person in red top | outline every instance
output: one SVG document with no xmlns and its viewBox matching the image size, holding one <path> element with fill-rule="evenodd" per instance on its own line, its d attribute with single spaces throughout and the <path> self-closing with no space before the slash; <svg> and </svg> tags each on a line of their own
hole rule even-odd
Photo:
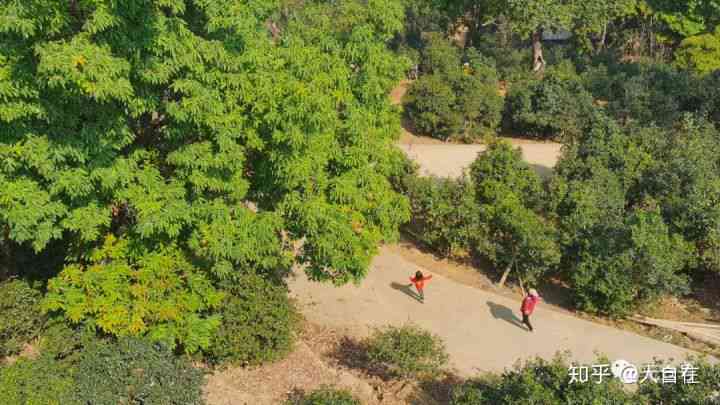
<svg viewBox="0 0 720 405">
<path fill-rule="evenodd" d="M 530 289 L 528 295 L 524 299 L 521 306 L 522 319 L 522 323 L 526 325 L 531 333 L 533 328 L 530 322 L 529 317 L 533 312 L 537 304 L 541 299 L 538 293 L 535 289 Z"/>
<path fill-rule="evenodd" d="M 410 280 L 415 286 L 418 292 L 421 302 L 424 303 L 424 293 L 423 289 L 426 281 L 430 280 L 433 277 L 430 275 L 425 277 L 421 271 L 417 271 L 414 277 L 411 277 Z"/>
</svg>

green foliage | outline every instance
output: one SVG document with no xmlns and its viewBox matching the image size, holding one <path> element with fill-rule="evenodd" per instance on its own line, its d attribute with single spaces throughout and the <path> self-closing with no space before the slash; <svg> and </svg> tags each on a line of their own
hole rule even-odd
<svg viewBox="0 0 720 405">
<path fill-rule="evenodd" d="M 644 398 L 626 391 L 619 379 L 606 377 L 602 384 L 592 383 L 576 383 L 570 384 L 569 365 L 564 357 L 558 356 L 549 361 L 538 358 L 521 363 L 500 375 L 487 375 L 460 385 L 453 389 L 451 405 L 519 404 L 566 404 L 589 405 L 616 404 L 647 404 Z"/>
<path fill-rule="evenodd" d="M 654 15 L 665 23 L 673 34 L 684 38 L 712 30 L 720 21 L 720 2 L 716 0 L 689 0 L 680 2 L 669 0 L 646 0 Z"/>
<path fill-rule="evenodd" d="M 497 142 L 489 145 L 488 150 L 477 158 L 471 167 L 471 175 L 475 190 L 475 197 L 479 206 L 480 222 L 484 224 L 487 230 L 484 234 L 477 233 L 475 250 L 490 259 L 497 268 L 509 271 L 514 270 L 519 277 L 533 283 L 538 281 L 540 275 L 555 268 L 560 260 L 560 252 L 556 240 L 554 226 L 541 216 L 543 193 L 539 177 L 522 158 L 520 150 L 505 142 Z"/>
<path fill-rule="evenodd" d="M 711 73 L 720 69 L 720 25 L 714 32 L 690 37 L 683 40 L 675 54 L 676 60 L 676 65 L 682 68 L 694 70 L 701 74 Z"/>
<path fill-rule="evenodd" d="M 561 76 L 557 74 L 549 74 L 541 80 L 511 86 L 506 99 L 504 116 L 506 124 L 508 130 L 515 134 L 544 139 L 564 139 L 577 136 L 584 126 L 587 118 L 593 108 L 591 95 L 586 91 L 578 80 Z"/>
<path fill-rule="evenodd" d="M 72 365 L 77 364 L 84 348 L 93 344 L 100 339 L 97 335 L 95 330 L 87 327 L 69 325 L 63 318 L 51 318 L 47 323 L 40 336 L 38 348 L 41 353 L 66 364 Z"/>
<path fill-rule="evenodd" d="M 422 133 L 441 139 L 447 139 L 460 130 L 462 123 L 462 118 L 454 108 L 457 103 L 455 94 L 450 84 L 444 81 L 440 75 L 425 75 L 412 84 L 403 100 L 407 114 L 416 129 Z"/>
<path fill-rule="evenodd" d="M 575 2 L 570 2 L 559 0 L 542 0 L 538 1 L 530 0 L 508 0 L 500 2 L 505 7 L 500 13 L 508 15 L 513 31 L 525 39 L 529 38 L 531 34 L 542 28 L 555 30 L 562 29 L 569 29 L 575 13 Z"/>
<path fill-rule="evenodd" d="M 643 395 L 648 398 L 650 403 L 655 404 L 664 403 L 680 405 L 703 404 L 712 404 L 717 398 L 717 388 L 720 383 L 720 366 L 711 364 L 706 359 L 694 357 L 690 357 L 678 367 L 678 374 L 682 373 L 683 364 L 687 364 L 697 368 L 695 371 L 695 384 L 686 384 L 682 383 L 674 384 L 663 384 L 660 382 L 651 382 L 640 385 L 639 392 Z"/>
<path fill-rule="evenodd" d="M 416 326 L 408 324 L 400 327 L 388 327 L 378 331 L 367 340 L 368 357 L 374 365 L 387 371 L 392 375 L 407 379 L 419 378 L 436 375 L 447 364 L 448 358 L 444 345 L 440 338 Z"/>
<path fill-rule="evenodd" d="M 126 241 L 108 236 L 103 247 L 94 251 L 89 260 L 89 265 L 73 264 L 66 267 L 57 278 L 50 280 L 43 307 L 50 311 L 59 311 L 72 323 L 86 322 L 105 333 L 122 336 L 129 335 L 146 335 L 154 341 L 161 341 L 173 347 L 179 342 L 187 352 L 194 352 L 199 348 L 208 346 L 212 335 L 219 324 L 219 316 L 205 316 L 206 312 L 219 306 L 223 296 L 204 275 L 186 261 L 178 250 L 146 253 L 131 257 L 135 248 Z"/>
<path fill-rule="evenodd" d="M 611 91 L 608 95 L 609 104 L 608 109 L 611 114 L 625 121 L 634 120 L 642 124 L 648 124 L 655 123 L 659 125 L 668 126 L 679 120 L 684 112 L 688 110 L 691 85 L 690 78 L 687 72 L 678 71 L 667 65 L 658 64 L 626 65 L 613 80 Z"/>
<path fill-rule="evenodd" d="M 571 275 L 573 290 L 579 307 L 590 312 L 602 312 L 615 316 L 628 314 L 636 308 L 633 304 L 643 300 L 651 300 L 664 295 L 680 294 L 688 292 L 688 281 L 686 276 L 681 274 L 690 256 L 691 248 L 679 235 L 670 235 L 658 211 L 647 211 L 639 210 L 616 228 L 605 229 L 603 233 L 595 232 L 593 236 L 578 242 L 583 244 L 583 248 L 579 249 L 579 260 Z"/>
<path fill-rule="evenodd" d="M 680 220 L 693 211 L 686 203 L 709 207 L 714 198 L 707 188 L 714 177 L 707 183 L 695 176 L 714 165 L 716 160 L 711 148 L 705 156 L 699 141 L 704 138 L 705 150 L 717 141 L 707 133 L 696 132 L 675 138 L 664 131 L 627 129 L 627 134 L 610 119 L 598 116 L 591 127 L 578 143 L 569 146 L 557 167 L 557 176 L 552 180 L 553 209 L 560 223 L 563 248 L 563 267 L 567 272 L 579 305 L 583 309 L 617 315 L 627 314 L 637 301 L 650 300 L 665 294 L 680 294 L 687 292 L 688 280 L 685 270 L 701 261 L 703 243 L 698 241 L 695 226 L 700 224 Z M 715 210 L 704 209 L 702 226 L 714 225 Z M 693 202 L 688 198 L 696 185 L 706 190 Z M 673 143 L 682 139 L 683 147 Z"/>
<path fill-rule="evenodd" d="M 469 141 L 475 140 L 481 136 L 493 133 L 499 122 L 502 108 L 502 99 L 498 93 L 498 78 L 494 63 L 489 59 L 484 57 L 473 48 L 468 48 L 463 52 L 442 35 L 434 33 L 425 36 L 425 43 L 422 49 L 420 67 L 424 74 L 410 88 L 403 101 L 407 115 L 419 131 L 441 139 L 451 138 Z"/>
<path fill-rule="evenodd" d="M 520 49 L 512 43 L 508 43 L 503 37 L 503 32 L 495 33 L 484 33 L 473 40 L 473 45 L 481 54 L 486 56 L 495 61 L 499 79 L 503 80 L 510 83 L 516 83 L 526 81 L 533 78 L 533 74 L 528 68 L 532 63 L 532 55 L 525 49 Z"/>
<path fill-rule="evenodd" d="M 345 390 L 340 390 L 329 387 L 323 387 L 303 396 L 301 399 L 294 401 L 289 401 L 287 405 L 359 405 L 362 403 L 353 397 L 351 393 Z"/>
<path fill-rule="evenodd" d="M 219 320 L 214 312 L 221 299 L 216 286 L 250 271 L 273 277 L 286 273 L 297 260 L 314 279 L 345 283 L 362 279 L 379 242 L 397 238 L 399 225 L 409 219 L 408 201 L 393 190 L 389 179 L 398 174 L 397 152 L 393 143 L 400 130 L 400 117 L 386 95 L 402 76 L 408 61 L 397 59 L 387 45 L 403 27 L 404 11 L 402 3 L 388 0 L 320 2 L 292 5 L 275 1 L 157 0 L 143 3 L 91 2 L 4 2 L 0 12 L 0 225 L 3 251 L 31 245 L 39 258 L 58 243 L 67 262 L 42 274 L 51 279 L 45 307 L 70 319 L 115 335 L 143 335 L 193 351 L 206 346 Z M 302 253 L 293 261 L 292 242 L 304 240 Z M 109 234 L 119 242 L 101 247 Z"/>
<path fill-rule="evenodd" d="M 165 346 L 134 338 L 123 338 L 114 343 L 106 342 L 93 344 L 83 352 L 77 368 L 76 389 L 80 402 L 102 405 L 112 405 L 120 403 L 131 404 L 177 404 L 202 404 L 202 386 L 204 382 L 203 372 L 193 367 L 187 359 L 175 356 L 171 350 Z"/>
<path fill-rule="evenodd" d="M 35 338 L 43 325 L 45 320 L 40 308 L 41 293 L 33 288 L 24 280 L 12 279 L 0 283 L 0 357 L 17 354 L 22 350 L 24 344 Z"/>
<path fill-rule="evenodd" d="M 464 179 L 460 180 L 412 176 L 406 179 L 405 184 L 406 194 L 411 202 L 412 220 L 407 226 L 407 230 L 414 238 L 442 255 L 451 256 L 459 255 L 470 250 L 470 242 L 479 230 L 477 205 L 474 198 L 472 185 Z"/>
<path fill-rule="evenodd" d="M 413 0 L 411 1 L 404 1 L 406 17 L 401 39 L 402 44 L 414 49 L 420 49 L 423 45 L 423 34 L 431 32 L 441 32 L 445 31 L 452 20 L 453 14 L 451 10 L 454 2 L 445 0 Z"/>
<path fill-rule="evenodd" d="M 36 359 L 19 358 L 13 365 L 0 365 L 0 403 L 7 404 L 30 405 L 78 405 L 83 404 L 75 396 L 75 387 L 71 370 L 61 363 L 56 361 L 50 356 L 43 355 Z"/>
<path fill-rule="evenodd" d="M 293 345 L 294 329 L 298 316 L 288 298 L 286 289 L 262 278 L 257 275 L 249 274 L 241 277 L 226 290 L 228 294 L 221 306 L 222 323 L 213 336 L 211 344 L 206 352 L 214 363 L 233 363 L 245 365 L 253 365 L 278 359 L 289 352 Z"/>
</svg>

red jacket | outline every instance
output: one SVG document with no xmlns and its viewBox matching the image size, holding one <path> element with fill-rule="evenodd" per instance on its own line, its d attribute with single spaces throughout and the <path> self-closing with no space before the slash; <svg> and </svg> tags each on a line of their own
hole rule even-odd
<svg viewBox="0 0 720 405">
<path fill-rule="evenodd" d="M 416 279 L 414 276 L 410 278 L 410 280 L 415 286 L 418 290 L 422 290 L 424 287 L 425 282 L 431 279 L 433 275 L 428 275 L 430 276 L 424 276 L 424 277 L 420 279 Z"/>
<path fill-rule="evenodd" d="M 540 300 L 540 299 L 541 298 L 530 295 L 526 296 L 522 303 L 521 310 L 522 314 L 528 315 L 532 314 L 534 310 L 536 305 Z"/>
</svg>

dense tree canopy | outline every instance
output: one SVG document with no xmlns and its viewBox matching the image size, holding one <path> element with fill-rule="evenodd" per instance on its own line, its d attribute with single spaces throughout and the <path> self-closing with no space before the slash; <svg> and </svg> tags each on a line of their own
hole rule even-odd
<svg viewBox="0 0 720 405">
<path fill-rule="evenodd" d="M 0 4 L 0 220 L 4 247 L 32 246 L 39 255 L 59 240 L 66 248 L 67 267 L 52 282 L 48 306 L 75 321 L 88 321 L 116 335 L 146 331 L 186 343 L 190 350 L 207 339 L 188 335 L 209 330 L 217 280 L 231 280 L 251 268 L 262 274 L 284 272 L 291 264 L 291 242 L 303 240 L 299 258 L 313 279 L 342 283 L 362 279 L 379 241 L 395 237 L 398 225 L 407 219 L 407 201 L 392 190 L 388 178 L 398 168 L 398 155 L 391 144 L 400 123 L 385 95 L 405 69 L 387 49 L 386 44 L 402 26 L 403 8 L 396 2 L 383 0 L 312 2 L 285 14 L 277 1 L 164 0 L 123 2 L 4 1 Z M 208 326 L 180 331 L 165 325 L 178 319 Z M 128 311 L 141 303 L 145 309 L 133 314 Z"/>
</svg>

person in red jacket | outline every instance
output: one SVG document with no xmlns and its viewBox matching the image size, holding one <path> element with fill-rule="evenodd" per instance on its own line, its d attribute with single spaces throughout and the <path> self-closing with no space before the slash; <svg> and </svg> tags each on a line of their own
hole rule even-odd
<svg viewBox="0 0 720 405">
<path fill-rule="evenodd" d="M 430 275 L 425 277 L 421 271 L 417 271 L 414 277 L 411 277 L 410 280 L 415 286 L 418 292 L 420 299 L 420 301 L 424 303 L 424 293 L 423 289 L 426 281 L 430 280 L 433 277 Z"/>
<path fill-rule="evenodd" d="M 529 317 L 533 312 L 537 304 L 541 298 L 538 293 L 535 289 L 530 289 L 528 295 L 524 299 L 521 306 L 522 319 L 522 323 L 526 325 L 531 333 L 533 328 L 530 322 Z"/>
</svg>

